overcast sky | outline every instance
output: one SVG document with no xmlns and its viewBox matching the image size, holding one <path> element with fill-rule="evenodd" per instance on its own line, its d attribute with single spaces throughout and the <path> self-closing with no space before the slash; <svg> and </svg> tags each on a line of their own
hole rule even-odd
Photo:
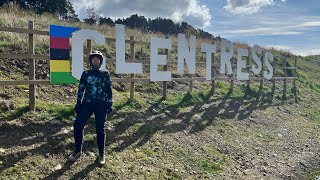
<svg viewBox="0 0 320 180">
<path fill-rule="evenodd" d="M 320 0 L 93 0 L 89 1 L 85 0 L 71 0 L 76 12 L 81 19 L 85 17 L 86 9 L 92 7 L 96 9 L 97 13 L 105 17 L 110 17 L 113 19 L 127 17 L 135 13 L 145 16 L 147 18 L 154 18 L 158 17 L 169 18 L 177 22 L 185 21 L 197 28 L 200 28 L 211 33 L 215 36 L 219 35 L 233 41 L 241 41 L 252 45 L 256 44 L 262 46 L 272 46 L 281 49 L 290 51 L 296 54 L 305 55 L 320 54 Z"/>
</svg>

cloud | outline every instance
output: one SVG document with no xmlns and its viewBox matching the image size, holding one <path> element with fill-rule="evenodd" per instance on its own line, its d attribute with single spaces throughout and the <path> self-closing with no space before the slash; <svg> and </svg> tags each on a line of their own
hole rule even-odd
<svg viewBox="0 0 320 180">
<path fill-rule="evenodd" d="M 174 0 L 176 1 L 168 0 L 157 1 L 143 0 L 93 0 L 89 1 L 85 0 L 70 0 L 77 14 L 79 14 L 80 18 L 85 16 L 86 9 L 90 8 L 94 8 L 99 15 L 106 17 L 110 17 L 114 19 L 120 18 L 127 17 L 135 13 L 145 16 L 147 18 L 157 18 L 155 17 L 169 18 L 176 22 L 186 21 L 190 24 L 199 28 L 204 28 L 210 25 L 211 15 L 209 9 L 206 5 L 200 5 L 197 0 Z"/>
<path fill-rule="evenodd" d="M 320 21 L 307 21 L 309 22 L 304 22 L 297 26 L 302 27 L 319 27 L 320 25 Z"/>
<path fill-rule="evenodd" d="M 256 13 L 263 7 L 270 6 L 274 4 L 274 1 L 272 0 L 227 0 L 227 4 L 224 8 L 226 9 L 226 11 L 232 14 L 238 15 L 239 14 L 252 14 Z M 282 2 L 286 2 L 284 1 L 282 0 Z"/>
<path fill-rule="evenodd" d="M 226 31 L 216 33 L 214 34 L 227 35 L 240 35 L 238 34 L 245 35 L 281 35 L 296 35 L 301 34 L 303 33 L 295 30 L 287 30 L 284 28 L 274 28 L 268 27 L 270 28 L 260 28 L 244 29 L 240 29 L 236 30 Z"/>
<path fill-rule="evenodd" d="M 222 33 L 223 35 L 232 34 L 253 35 L 253 34 L 256 35 L 291 35 L 300 34 L 303 32 L 296 31 L 292 31 L 290 30 L 284 31 L 284 29 L 278 28 L 279 29 L 269 28 L 253 28 L 251 29 L 240 29 L 236 30 L 226 31 Z"/>
<path fill-rule="evenodd" d="M 269 48 L 273 48 L 278 50 L 289 51 L 293 50 L 293 47 L 289 46 L 281 45 L 268 45 L 265 47 Z"/>
<path fill-rule="evenodd" d="M 268 48 L 273 48 L 278 50 L 287 51 L 292 53 L 296 55 L 305 56 L 316 55 L 320 55 L 320 49 L 313 49 L 309 48 L 307 49 L 295 48 L 291 46 L 281 45 L 266 45 L 268 46 L 264 46 Z"/>
<path fill-rule="evenodd" d="M 319 55 L 320 55 L 320 49 L 311 49 L 302 51 L 300 50 L 301 51 L 298 50 L 294 52 L 294 54 L 304 56 Z"/>
<path fill-rule="evenodd" d="M 293 24 L 289 25 L 286 26 L 282 25 L 282 21 L 277 22 L 277 20 L 274 20 L 272 26 L 264 27 L 266 26 L 261 25 L 258 27 L 251 28 L 245 29 L 240 29 L 226 30 L 219 32 L 215 32 L 215 34 L 224 35 L 228 36 L 229 35 L 280 35 L 295 35 L 304 34 L 306 29 L 310 29 L 316 27 L 320 27 L 320 21 L 308 21 L 298 22 L 293 22 Z"/>
</svg>

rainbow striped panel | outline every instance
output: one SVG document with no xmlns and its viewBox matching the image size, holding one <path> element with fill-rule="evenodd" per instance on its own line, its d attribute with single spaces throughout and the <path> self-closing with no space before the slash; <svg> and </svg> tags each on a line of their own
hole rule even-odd
<svg viewBox="0 0 320 180">
<path fill-rule="evenodd" d="M 50 25 L 50 79 L 50 83 L 53 84 L 74 84 L 78 82 L 71 74 L 70 49 L 70 37 L 72 33 L 78 30 L 79 30 L 79 28 L 69 27 L 66 26 Z"/>
</svg>

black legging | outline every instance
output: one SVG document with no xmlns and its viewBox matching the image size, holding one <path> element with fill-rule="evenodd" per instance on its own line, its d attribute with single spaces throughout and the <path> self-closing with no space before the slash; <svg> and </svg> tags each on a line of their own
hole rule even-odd
<svg viewBox="0 0 320 180">
<path fill-rule="evenodd" d="M 99 150 L 99 154 L 101 155 L 104 153 L 106 136 L 105 133 L 105 124 L 107 113 L 107 109 L 105 103 L 97 102 L 85 102 L 81 107 L 81 109 L 79 113 L 78 113 L 74 122 L 74 131 L 75 147 L 75 151 L 78 152 L 82 151 L 83 133 L 84 125 L 85 127 L 87 121 L 93 113 L 95 114 L 96 128 L 97 142 Z"/>
</svg>

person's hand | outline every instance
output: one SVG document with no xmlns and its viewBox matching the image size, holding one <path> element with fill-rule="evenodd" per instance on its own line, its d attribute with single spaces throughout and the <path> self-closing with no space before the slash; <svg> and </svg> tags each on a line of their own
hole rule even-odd
<svg viewBox="0 0 320 180">
<path fill-rule="evenodd" d="M 81 106 L 82 106 L 80 102 L 78 102 L 75 107 L 75 112 L 78 114 L 81 110 Z"/>
<path fill-rule="evenodd" d="M 109 114 L 113 111 L 112 106 L 108 106 L 107 111 L 106 110 L 107 114 Z"/>
</svg>

